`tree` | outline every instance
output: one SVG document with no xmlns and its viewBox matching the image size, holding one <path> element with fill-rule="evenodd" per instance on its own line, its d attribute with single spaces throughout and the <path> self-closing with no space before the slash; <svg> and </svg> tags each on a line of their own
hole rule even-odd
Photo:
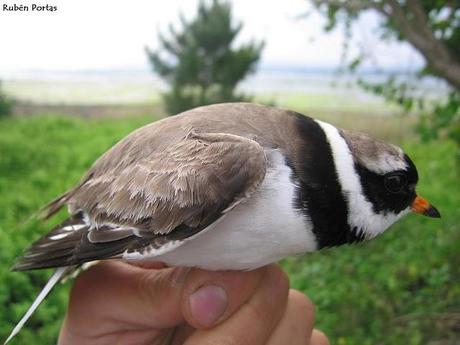
<svg viewBox="0 0 460 345">
<path fill-rule="evenodd" d="M 1 80 L 0 83 L 0 118 L 3 117 L 7 116 L 11 114 L 12 102 L 3 92 L 2 89 Z"/>
<path fill-rule="evenodd" d="M 340 23 L 344 23 L 349 33 L 353 23 L 363 11 L 373 11 L 379 14 L 382 19 L 378 33 L 382 39 L 389 40 L 405 41 L 412 45 L 425 59 L 425 64 L 416 74 L 417 79 L 430 76 L 442 79 L 450 86 L 450 92 L 444 99 L 434 102 L 426 99 L 415 92 L 417 88 L 416 83 L 404 82 L 400 81 L 396 78 L 391 78 L 382 84 L 372 84 L 362 80 L 360 84 L 366 89 L 384 96 L 388 100 L 399 103 L 408 111 L 418 107 L 426 114 L 422 116 L 418 127 L 424 138 L 436 137 L 441 133 L 445 133 L 455 140 L 460 148 L 460 1 L 456 0 L 317 0 L 311 0 L 321 12 L 327 16 L 328 20 L 326 31 L 334 28 Z M 369 57 L 363 54 L 354 58 L 349 65 L 353 70 Z"/>
<path fill-rule="evenodd" d="M 201 0 L 196 17 L 192 21 L 187 21 L 182 14 L 180 18 L 182 29 L 178 32 L 173 25 L 169 25 L 169 38 L 159 33 L 160 49 L 154 53 L 147 47 L 146 52 L 153 68 L 171 87 L 170 91 L 163 94 L 163 98 L 168 112 L 174 114 L 196 106 L 220 102 L 249 100 L 248 96 L 241 94 L 236 94 L 235 89 L 238 83 L 248 75 L 254 72 L 263 48 L 264 42 L 251 42 L 244 44 L 237 48 L 233 47 L 234 40 L 242 29 L 242 23 L 234 23 L 230 4 L 219 0 L 214 0 L 210 3 Z"/>
</svg>

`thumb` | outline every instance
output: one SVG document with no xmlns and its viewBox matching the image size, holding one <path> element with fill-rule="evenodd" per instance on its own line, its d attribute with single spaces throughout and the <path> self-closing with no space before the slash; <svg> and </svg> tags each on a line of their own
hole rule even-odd
<svg viewBox="0 0 460 345">
<path fill-rule="evenodd" d="M 182 298 L 181 307 L 183 315 L 188 324 L 197 329 L 208 328 L 212 327 L 227 319 L 249 300 L 255 292 L 267 271 L 267 266 L 253 271 L 207 271 L 199 269 L 195 269 L 189 272 L 182 289 Z"/>
<path fill-rule="evenodd" d="M 183 319 L 180 306 L 181 298 L 181 287 L 171 287 L 174 271 L 171 267 L 158 270 L 140 268 L 124 263 L 113 261 L 106 261 L 93 266 L 78 276 L 71 291 L 67 314 L 61 333 L 79 335 L 90 338 L 122 330 L 149 328 L 157 329 L 173 327 L 181 323 Z"/>
</svg>

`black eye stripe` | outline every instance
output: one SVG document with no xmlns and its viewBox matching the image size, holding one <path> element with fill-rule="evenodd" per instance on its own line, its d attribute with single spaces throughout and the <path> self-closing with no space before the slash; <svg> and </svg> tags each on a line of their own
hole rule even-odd
<svg viewBox="0 0 460 345">
<path fill-rule="evenodd" d="M 393 193 L 398 193 L 402 191 L 404 191 L 403 190 L 407 184 L 407 178 L 404 174 L 400 173 L 392 173 L 385 176 L 384 181 L 385 188 L 390 192 Z"/>
</svg>

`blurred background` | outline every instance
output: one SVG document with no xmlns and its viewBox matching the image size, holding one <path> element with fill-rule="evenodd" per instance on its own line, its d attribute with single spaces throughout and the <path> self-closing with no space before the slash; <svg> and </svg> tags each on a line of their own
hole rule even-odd
<svg viewBox="0 0 460 345">
<path fill-rule="evenodd" d="M 29 1 L 22 2 L 30 11 L 14 11 L 14 2 L 7 0 L 0 11 L 0 81 L 0 339 L 4 339 L 25 311 L 52 272 L 12 273 L 8 270 L 22 250 L 64 216 L 43 224 L 34 217 L 41 206 L 73 185 L 98 156 L 132 130 L 142 125 L 199 105 L 229 101 L 249 101 L 288 108 L 348 129 L 360 130 L 402 146 L 417 164 L 420 176 L 419 191 L 440 209 L 443 217 L 440 221 L 409 215 L 386 233 L 370 243 L 325 250 L 308 256 L 286 260 L 282 264 L 289 273 L 292 286 L 308 294 L 317 306 L 317 326 L 329 335 L 332 344 L 460 344 L 460 190 L 459 182 L 460 114 L 460 2 L 433 0 L 351 0 L 218 1 L 172 0 L 165 2 L 147 1 L 53 1 L 49 10 L 33 11 Z M 70 282 L 58 287 L 41 307 L 15 341 L 19 344 L 49 344 L 55 341 L 65 310 Z"/>
</svg>

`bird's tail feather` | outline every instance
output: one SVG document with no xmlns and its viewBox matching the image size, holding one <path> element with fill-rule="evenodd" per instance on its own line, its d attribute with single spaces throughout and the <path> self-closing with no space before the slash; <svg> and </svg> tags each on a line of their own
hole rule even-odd
<svg viewBox="0 0 460 345">
<path fill-rule="evenodd" d="M 131 245 L 136 245 L 137 236 L 131 231 L 115 231 L 112 226 L 106 226 L 102 225 L 97 229 L 96 234 L 91 237 L 90 234 L 91 227 L 84 218 L 83 214 L 79 213 L 70 217 L 60 224 L 56 226 L 48 233 L 31 245 L 22 256 L 18 258 L 12 270 L 17 271 L 22 271 L 46 268 L 54 268 L 77 265 L 96 260 L 114 258 L 125 250 Z M 103 237 L 107 233 L 107 239 L 98 237 Z"/>
<path fill-rule="evenodd" d="M 54 273 L 48 281 L 34 301 L 20 321 L 16 325 L 8 337 L 3 344 L 7 344 L 14 336 L 18 334 L 24 325 L 27 321 L 32 315 L 37 308 L 46 297 L 52 289 L 61 279 L 68 272 L 74 268 L 72 267 L 61 267 L 56 269 Z"/>
</svg>

